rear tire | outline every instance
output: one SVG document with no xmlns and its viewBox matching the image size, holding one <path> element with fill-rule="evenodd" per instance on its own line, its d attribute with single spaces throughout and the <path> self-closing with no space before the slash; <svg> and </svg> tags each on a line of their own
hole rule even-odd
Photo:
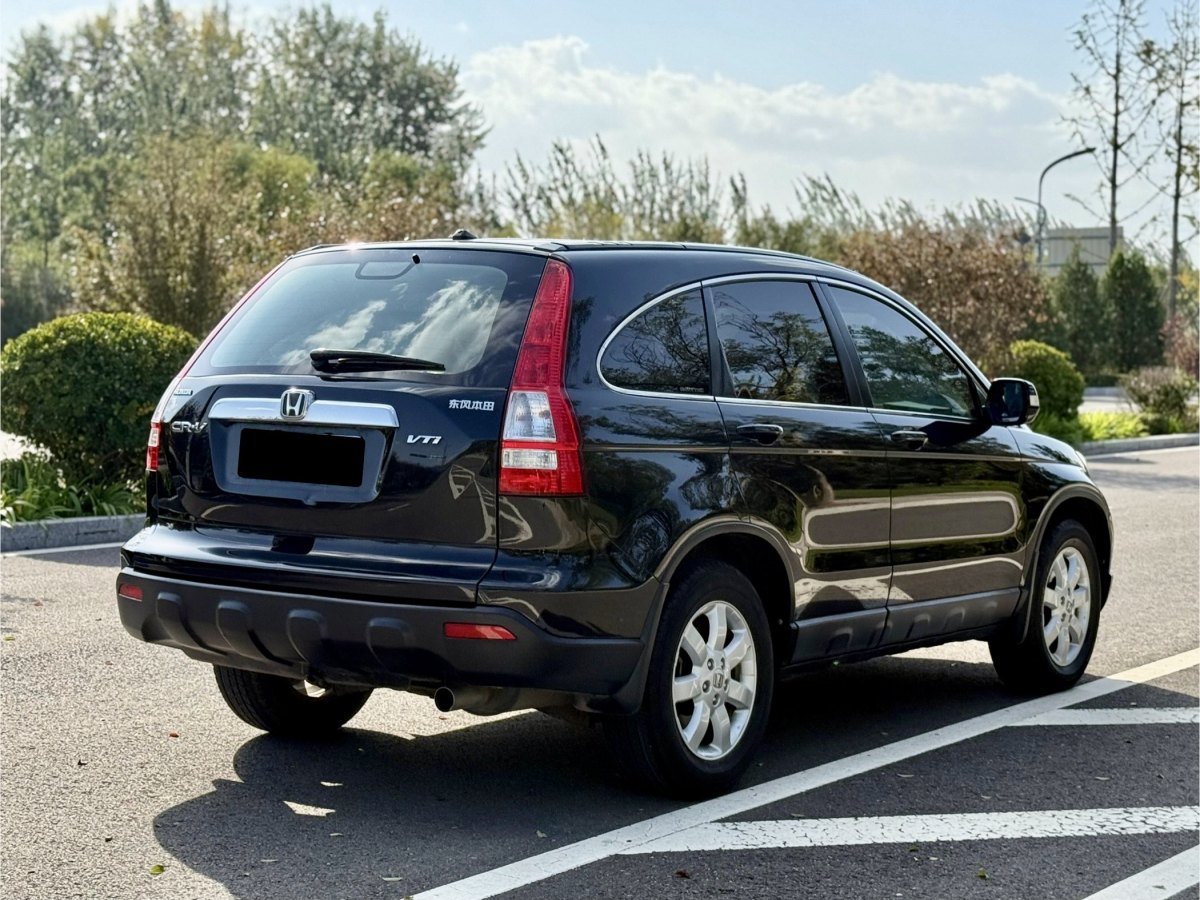
<svg viewBox="0 0 1200 900">
<path fill-rule="evenodd" d="M 705 561 L 686 571 L 673 586 L 662 615 L 652 653 L 642 705 L 636 714 L 605 719 L 605 731 L 621 769 L 654 789 L 682 797 L 708 796 L 728 790 L 744 773 L 766 730 L 774 687 L 774 662 L 768 622 L 755 588 L 741 571 L 723 562 Z"/>
<path fill-rule="evenodd" d="M 214 665 L 215 676 L 220 693 L 231 710 L 246 723 L 270 733 L 296 737 L 317 737 L 331 734 L 349 721 L 363 706 L 372 693 L 371 689 L 328 689 L 314 693 L 309 682 Z"/>
<path fill-rule="evenodd" d="M 1029 602 L 1033 605 L 1024 637 L 1019 641 L 1010 635 L 997 636 L 988 643 L 993 663 L 1000 678 L 1010 689 L 1027 694 L 1044 694 L 1068 689 L 1077 683 L 1086 669 L 1095 645 L 1099 625 L 1102 576 L 1091 534 L 1075 520 L 1063 520 L 1044 537 Z"/>
</svg>

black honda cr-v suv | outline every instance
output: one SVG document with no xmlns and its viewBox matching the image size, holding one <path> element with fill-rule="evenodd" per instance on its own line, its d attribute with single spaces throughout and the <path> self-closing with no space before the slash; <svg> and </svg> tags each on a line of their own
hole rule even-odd
<svg viewBox="0 0 1200 900">
<path fill-rule="evenodd" d="M 677 794 L 718 791 L 734 783 L 763 735 L 777 679 L 811 667 L 961 639 L 987 639 L 1001 679 L 1027 692 L 1069 688 L 1087 667 L 1110 582 L 1111 526 L 1106 504 L 1074 449 L 1023 427 L 1037 412 L 1037 391 L 1026 381 L 987 378 L 917 309 L 881 285 L 834 265 L 786 254 L 708 245 L 480 240 L 461 232 L 449 241 L 315 247 L 283 262 L 224 319 L 166 391 L 150 425 L 147 526 L 124 546 L 117 590 L 121 620 L 132 634 L 214 665 L 219 691 L 242 720 L 275 733 L 312 734 L 343 726 L 378 686 L 431 695 L 438 707 L 486 714 L 521 708 L 573 707 L 601 719 L 628 771 Z"/>
</svg>

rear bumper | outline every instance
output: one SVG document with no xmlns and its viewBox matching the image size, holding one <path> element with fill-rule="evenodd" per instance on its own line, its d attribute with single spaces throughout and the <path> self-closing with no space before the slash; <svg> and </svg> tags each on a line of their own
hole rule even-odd
<svg viewBox="0 0 1200 900">
<path fill-rule="evenodd" d="M 446 607 L 346 599 L 206 584 L 142 573 L 125 566 L 118 575 L 118 584 L 141 588 L 141 601 L 118 595 L 119 617 L 128 632 L 141 640 L 178 648 L 194 659 L 215 664 L 332 684 L 423 689 L 443 684 L 542 689 L 575 695 L 577 704 L 600 710 L 630 711 L 640 699 L 645 667 L 643 638 L 564 637 L 547 632 L 525 616 L 507 607 Z M 502 626 L 510 631 L 517 640 L 449 639 L 442 632 L 447 621 Z"/>
</svg>

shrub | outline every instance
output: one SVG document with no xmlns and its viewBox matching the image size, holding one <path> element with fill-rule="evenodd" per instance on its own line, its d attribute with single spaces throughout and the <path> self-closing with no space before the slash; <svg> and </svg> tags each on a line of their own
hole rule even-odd
<svg viewBox="0 0 1200 900">
<path fill-rule="evenodd" d="M 1043 416 L 1066 421 L 1074 420 L 1083 398 L 1084 379 L 1067 354 L 1053 347 L 1037 341 L 1026 340 L 1014 342 L 1009 348 L 1012 375 L 1031 381 L 1037 387 Z M 1043 433 L 1050 433 L 1043 428 L 1038 428 Z"/>
<path fill-rule="evenodd" d="M 1197 389 L 1197 383 L 1195 378 L 1179 370 L 1163 366 L 1153 366 L 1139 369 L 1124 377 L 1122 383 L 1130 399 L 1146 413 L 1157 416 L 1183 418 Z"/>
<path fill-rule="evenodd" d="M 76 485 L 122 483 L 138 476 L 150 418 L 159 396 L 196 346 L 196 340 L 185 331 L 126 313 L 87 313 L 55 319 L 29 331 L 7 344 L 0 354 L 0 373 L 4 387 L 4 428 L 46 447 L 70 484 Z"/>
<path fill-rule="evenodd" d="M 1086 412 L 1079 415 L 1078 419 L 1085 441 L 1096 441 L 1134 438 L 1144 436 L 1150 433 L 1146 424 L 1137 413 L 1127 412 Z"/>
<path fill-rule="evenodd" d="M 1160 414 L 1143 412 L 1138 416 L 1150 435 L 1190 433 L 1200 430 L 1200 419 L 1198 419 L 1196 407 L 1192 406 L 1181 415 L 1171 416 Z"/>
</svg>

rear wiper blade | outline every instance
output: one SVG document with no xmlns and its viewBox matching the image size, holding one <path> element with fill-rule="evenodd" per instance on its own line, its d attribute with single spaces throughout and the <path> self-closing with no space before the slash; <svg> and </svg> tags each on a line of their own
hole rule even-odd
<svg viewBox="0 0 1200 900">
<path fill-rule="evenodd" d="M 401 370 L 415 370 L 439 372 L 445 371 L 444 364 L 434 361 L 373 351 L 325 349 L 313 349 L 309 354 L 313 367 L 319 371 L 332 373 Z"/>
</svg>

